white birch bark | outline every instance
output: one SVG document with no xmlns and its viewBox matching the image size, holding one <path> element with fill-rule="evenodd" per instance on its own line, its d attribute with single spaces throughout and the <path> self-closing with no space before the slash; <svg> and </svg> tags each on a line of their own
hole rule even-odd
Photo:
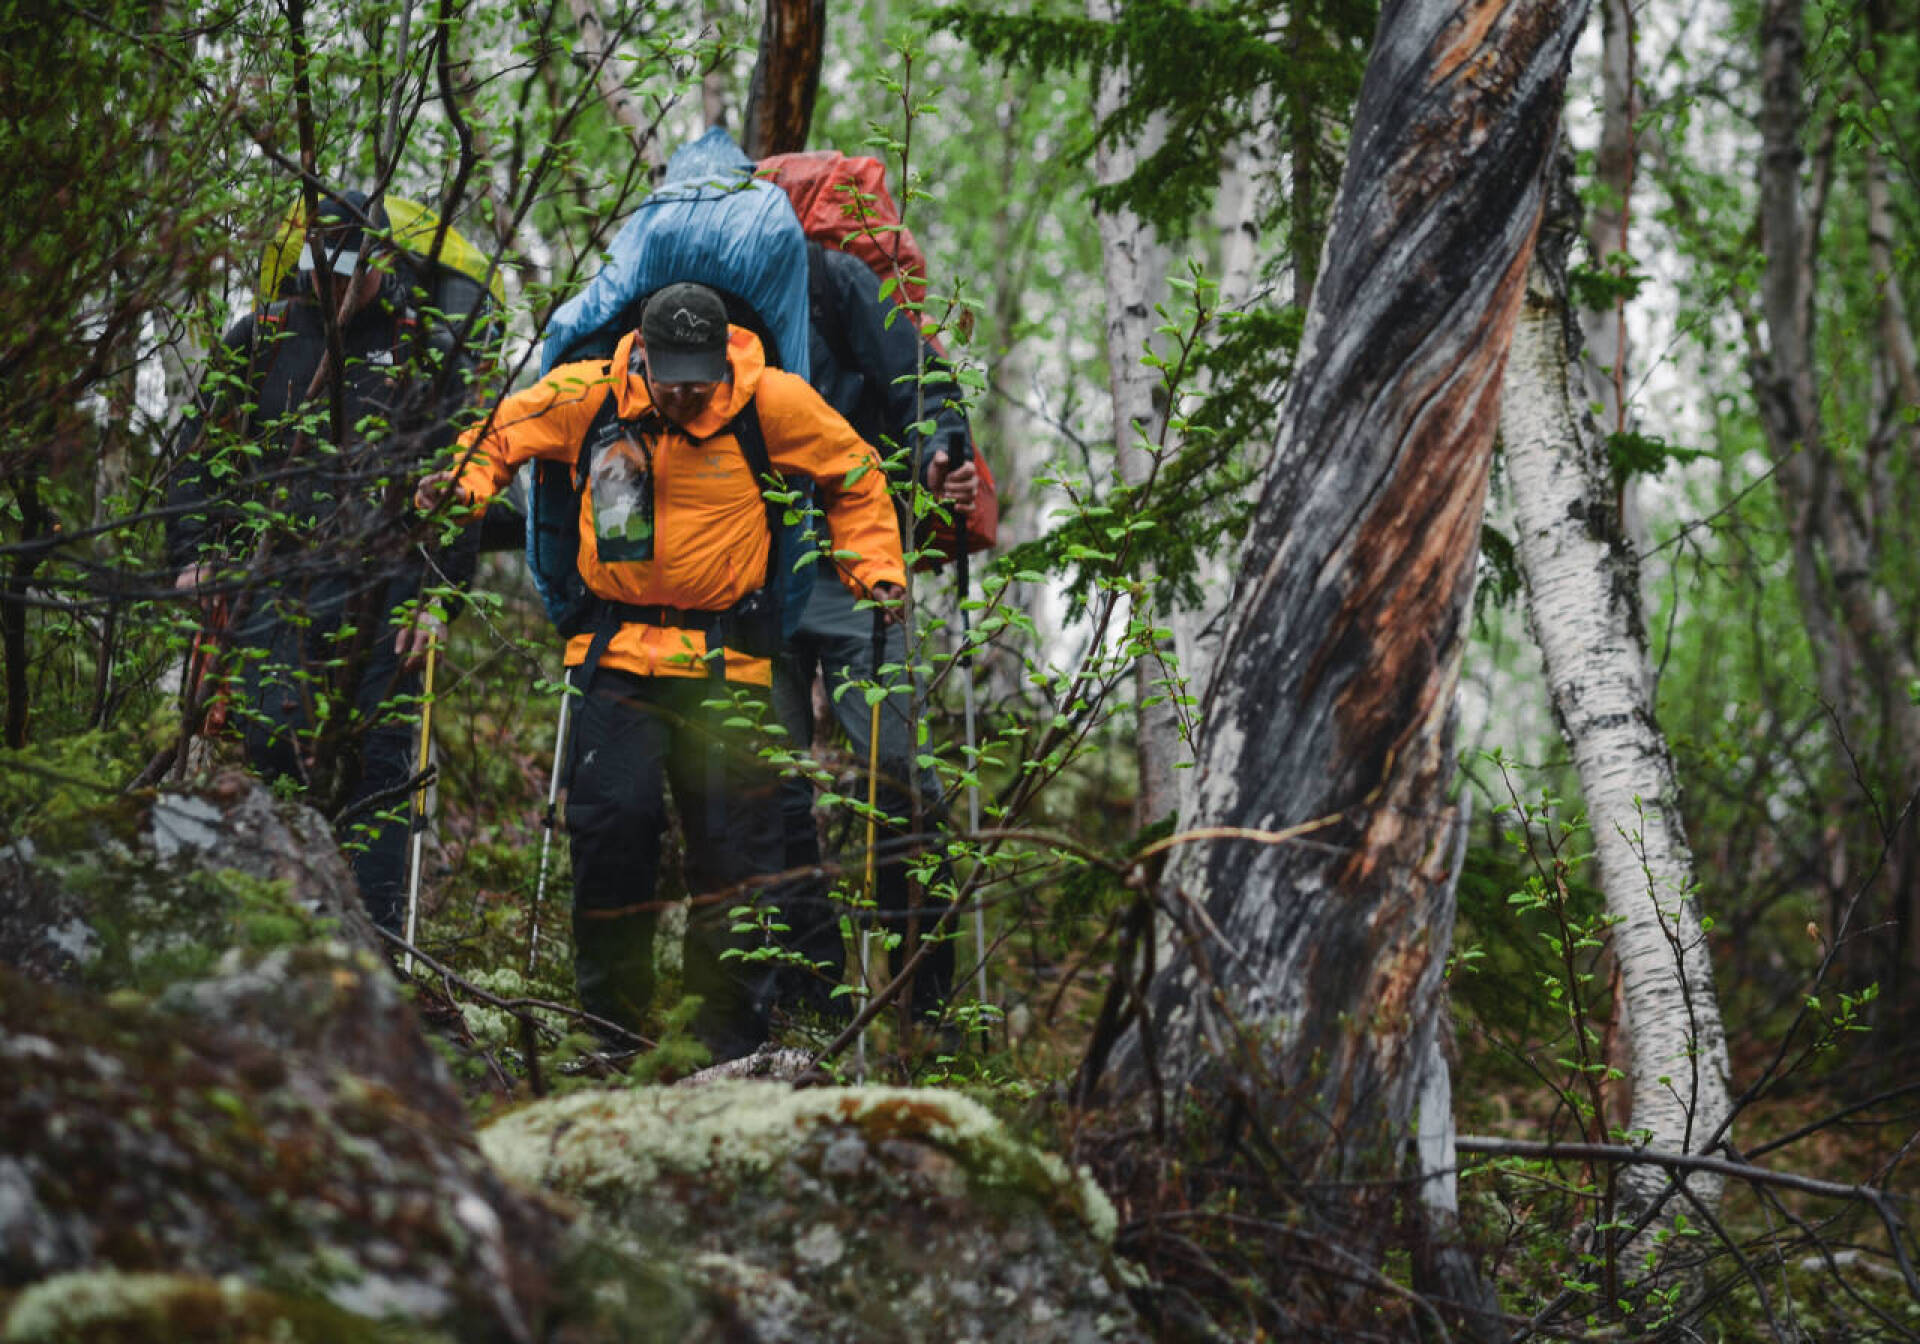
<svg viewBox="0 0 1920 1344">
<path fill-rule="evenodd" d="M 1257 222 L 1267 164 L 1274 159 L 1272 98 L 1263 91 L 1256 95 L 1252 110 L 1252 130 L 1235 141 L 1223 164 L 1213 220 L 1218 242 L 1218 302 L 1222 308 L 1242 308 L 1252 296 L 1259 271 L 1260 234 Z"/>
<path fill-rule="evenodd" d="M 1615 526 L 1610 474 L 1600 433 L 1582 405 L 1577 347 L 1571 341 L 1564 277 L 1544 238 L 1536 255 L 1506 374 L 1500 415 L 1531 624 L 1544 659 L 1552 705 L 1578 771 L 1607 910 L 1631 1047 L 1631 1127 L 1656 1148 L 1698 1153 L 1717 1141 L 1730 1115 L 1729 1062 L 1697 900 L 1671 756 L 1654 719 L 1653 691 L 1633 553 Z M 1644 1202 L 1665 1186 L 1665 1174 L 1649 1167 L 1631 1172 L 1628 1188 Z M 1719 1199 L 1719 1180 L 1690 1176 L 1687 1187 L 1710 1207 Z"/>
<path fill-rule="evenodd" d="M 1131 487 L 1147 483 L 1156 463 L 1150 448 L 1160 437 L 1166 412 L 1154 402 L 1159 375 L 1142 361 L 1157 326 L 1154 309 L 1166 292 L 1168 253 L 1147 223 L 1128 210 L 1099 213 L 1105 291 L 1106 337 L 1115 457 L 1119 478 Z M 1140 705 L 1137 748 L 1140 782 L 1136 819 L 1143 827 L 1174 813 L 1176 807 L 1175 762 L 1182 751 L 1176 710 L 1157 681 L 1165 676 L 1158 660 L 1142 660 L 1135 667 L 1136 703 Z M 1095 153 L 1095 179 L 1103 186 L 1126 179 L 1157 134 L 1151 125 L 1138 145 L 1102 143 Z M 1127 90 L 1125 70 L 1112 70 L 1099 79 L 1094 101 L 1096 122 L 1102 122 L 1124 102 Z M 1088 18 L 1110 22 L 1119 16 L 1114 0 L 1087 0 Z"/>
<path fill-rule="evenodd" d="M 1259 214 L 1268 168 L 1279 154 L 1270 96 L 1263 92 L 1255 97 L 1250 131 L 1236 140 L 1223 161 L 1213 220 L 1218 250 L 1218 291 L 1215 302 L 1222 311 L 1244 309 L 1253 299 L 1261 273 Z M 1201 698 L 1217 666 L 1217 655 L 1233 578 L 1228 556 L 1220 551 L 1197 555 L 1199 605 L 1175 609 L 1169 620 L 1180 675 L 1190 696 Z M 1177 815 L 1192 815 L 1194 770 L 1176 771 Z"/>
<path fill-rule="evenodd" d="M 1631 253 L 1632 196 L 1637 173 L 1635 67 L 1636 21 L 1632 0 L 1599 0 L 1602 17 L 1602 126 L 1596 161 L 1599 200 L 1587 216 L 1587 241 L 1595 263 L 1603 265 L 1613 253 Z M 1586 339 L 1585 374 L 1593 400 L 1601 407 L 1600 424 L 1606 434 L 1629 429 L 1628 386 L 1630 348 L 1626 301 L 1623 295 L 1606 310 L 1583 310 L 1579 315 Z M 1651 545 L 1637 479 L 1627 479 L 1618 490 L 1618 512 L 1635 552 L 1644 555 Z"/>
<path fill-rule="evenodd" d="M 1611 254 L 1629 252 L 1628 221 L 1634 173 L 1633 114 L 1633 17 L 1630 0 L 1599 0 L 1603 22 L 1602 77 L 1602 127 L 1595 168 L 1600 197 L 1586 216 L 1586 238 L 1595 263 L 1602 265 Z M 1585 370 L 1593 399 L 1603 408 L 1599 423 L 1609 432 L 1625 429 L 1625 364 L 1628 346 L 1625 307 L 1623 300 L 1604 310 L 1583 309 L 1579 314 L 1586 345 Z"/>
<path fill-rule="evenodd" d="M 709 127 L 728 125 L 728 96 L 730 81 L 725 62 L 717 62 L 702 76 L 701 89 L 703 124 Z M 723 13 L 716 0 L 703 0 L 702 8 L 703 28 L 708 36 L 718 32 Z"/>
</svg>

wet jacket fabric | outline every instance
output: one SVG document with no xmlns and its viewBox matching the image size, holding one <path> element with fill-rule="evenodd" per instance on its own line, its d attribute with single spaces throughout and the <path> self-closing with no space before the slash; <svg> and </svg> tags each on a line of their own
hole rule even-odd
<svg viewBox="0 0 1920 1344">
<path fill-rule="evenodd" d="M 813 479 L 833 544 L 853 582 L 866 591 L 881 583 L 905 583 L 896 519 L 873 450 L 802 379 L 766 365 L 758 337 L 734 326 L 727 354 L 732 378 L 686 428 L 667 424 L 643 435 L 653 477 L 653 558 L 603 561 L 595 528 L 594 482 L 589 478 L 581 492 L 579 569 L 589 591 L 610 602 L 697 612 L 724 611 L 763 585 L 771 542 L 762 491 L 728 425 L 750 399 L 755 405 L 770 463 L 780 474 Z M 481 502 L 503 488 L 520 465 L 535 458 L 575 463 L 595 413 L 610 394 L 622 421 L 640 420 L 653 408 L 645 380 L 634 359 L 634 333 L 626 334 L 610 361 L 559 365 L 539 383 L 505 399 L 490 419 L 461 440 L 470 450 L 460 481 Z M 697 629 L 635 621 L 624 624 L 609 643 L 601 665 L 641 676 L 707 676 L 705 636 Z M 724 673 L 727 679 L 766 686 L 771 676 L 769 661 L 726 651 Z M 570 667 L 585 660 L 593 635 L 573 637 L 565 658 Z"/>
<path fill-rule="evenodd" d="M 455 439 L 455 419 L 469 398 L 460 370 L 437 374 L 415 348 L 413 323 L 384 295 L 353 316 L 339 333 L 344 355 L 337 437 L 330 379 L 313 386 L 327 350 L 326 324 L 312 297 L 290 299 L 244 317 L 226 333 L 193 404 L 172 437 L 176 463 L 168 496 L 167 555 L 176 572 L 202 561 L 246 563 L 265 552 L 268 581 L 335 579 L 360 587 L 384 581 L 395 604 L 415 595 L 430 569 L 408 529 L 406 477 Z M 472 575 L 475 538 L 434 554 L 435 577 L 463 585 Z M 264 535 L 258 528 L 263 505 L 272 518 Z"/>
</svg>

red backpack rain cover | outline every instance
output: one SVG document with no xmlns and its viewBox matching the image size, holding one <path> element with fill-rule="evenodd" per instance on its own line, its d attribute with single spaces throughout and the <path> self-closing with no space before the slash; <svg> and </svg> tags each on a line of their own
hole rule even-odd
<svg viewBox="0 0 1920 1344">
<path fill-rule="evenodd" d="M 894 299 L 913 306 L 907 311 L 918 326 L 922 321 L 921 305 L 926 293 L 926 258 L 906 228 L 886 186 L 884 164 L 870 156 L 849 157 L 833 150 L 779 154 L 760 160 L 757 174 L 774 182 L 789 196 L 807 238 L 855 255 L 883 280 L 898 276 Z M 995 545 L 998 520 L 997 488 L 987 462 L 975 446 L 974 457 L 980 480 L 975 508 L 964 517 L 966 550 L 973 553 Z M 937 337 L 928 338 L 936 352 L 945 353 Z"/>
</svg>

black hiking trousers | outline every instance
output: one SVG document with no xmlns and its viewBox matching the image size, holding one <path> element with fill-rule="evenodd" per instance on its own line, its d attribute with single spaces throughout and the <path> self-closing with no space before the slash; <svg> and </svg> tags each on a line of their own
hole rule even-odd
<svg viewBox="0 0 1920 1344">
<path fill-rule="evenodd" d="M 749 1053 L 766 1040 L 776 963 L 727 956 L 765 947 L 768 940 L 756 929 L 734 929 L 753 920 L 738 907 L 769 905 L 766 890 L 728 891 L 747 879 L 781 871 L 783 852 L 777 774 L 758 756 L 750 733 L 723 723 L 733 712 L 704 703 L 728 694 L 726 682 L 699 677 L 644 677 L 602 667 L 576 705 L 566 815 L 574 882 L 573 926 L 577 991 L 584 1010 L 638 1033 L 655 989 L 654 937 L 662 907 L 659 883 L 670 786 L 685 837 L 684 869 L 691 902 L 683 959 L 685 989 L 702 1000 L 691 1029 L 719 1062 Z"/>
<path fill-rule="evenodd" d="M 858 768 L 857 799 L 866 800 L 874 716 L 859 683 L 881 683 L 889 692 L 881 704 L 876 805 L 886 819 L 876 826 L 876 908 L 867 922 L 877 931 L 899 936 L 887 957 L 888 973 L 897 975 L 922 938 L 934 929 L 949 905 L 936 892 L 952 885 L 952 868 L 942 858 L 931 886 L 916 899 L 909 871 L 917 850 L 943 843 L 945 824 L 940 782 L 931 769 L 917 766 L 910 710 L 913 687 L 903 669 L 907 652 L 904 628 L 893 624 L 882 630 L 884 675 L 876 674 L 873 615 L 829 570 L 815 584 L 804 619 L 775 666 L 774 704 L 795 747 L 811 747 L 814 731 L 811 690 L 814 677 L 822 677 L 834 716 Z M 831 992 L 843 979 L 842 905 L 832 898 L 828 882 L 805 876 L 789 882 L 780 897 L 790 931 L 783 941 L 809 961 L 812 971 L 789 967 L 780 978 L 779 997 L 784 1007 L 838 1016 L 855 1002 Z M 823 859 L 811 781 L 795 771 L 781 782 L 786 867 L 817 868 Z M 951 995 L 956 972 L 958 927 L 951 917 L 915 973 L 908 1001 L 914 1019 L 940 1016 Z M 840 818 L 837 858 L 848 868 L 842 886 L 858 888 L 865 860 L 865 822 L 851 815 Z M 909 775 L 918 769 L 922 815 L 914 826 Z"/>
<path fill-rule="evenodd" d="M 404 933 L 408 843 L 413 801 L 405 789 L 416 764 L 420 673 L 402 668 L 394 647 L 397 626 L 389 619 L 355 620 L 363 589 L 333 582 L 301 589 L 263 589 L 235 632 L 232 651 L 239 661 L 237 722 L 250 766 L 269 784 L 286 780 L 305 793 L 323 763 L 345 785 L 342 816 L 350 819 L 341 834 L 367 913 L 376 924 L 394 934 Z M 383 595 L 382 612 L 388 584 L 373 583 Z"/>
</svg>

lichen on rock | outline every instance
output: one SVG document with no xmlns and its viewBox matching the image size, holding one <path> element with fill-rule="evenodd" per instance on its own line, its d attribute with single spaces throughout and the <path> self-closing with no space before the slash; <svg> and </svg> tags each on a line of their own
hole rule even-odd
<svg viewBox="0 0 1920 1344">
<path fill-rule="evenodd" d="M 67 1274 L 38 1283 L 20 1293 L 0 1314 L 0 1339 L 10 1344 L 126 1344 L 130 1341 L 152 1341 L 157 1344 L 358 1344 L 403 1338 L 398 1332 L 323 1302 L 296 1300 L 253 1287 L 234 1277 L 219 1279 L 176 1273 L 128 1273 L 110 1269 Z M 413 1344 L 453 1344 L 446 1335 L 411 1332 L 404 1336 Z"/>
<path fill-rule="evenodd" d="M 555 1245 L 564 1220 L 502 1182 L 475 1150 L 456 1099 L 428 1077 L 402 1088 L 369 1079 L 317 1047 L 325 1029 L 294 1024 L 276 1041 L 156 1008 L 139 999 L 112 1004 L 0 972 L 0 1070 L 9 1080 L 0 1109 L 0 1289 L 93 1270 L 228 1276 L 373 1319 L 401 1320 L 474 1338 L 530 1339 L 528 1320 L 545 1294 L 546 1253 L 522 1251 L 529 1243 Z M 307 953 L 305 990 L 326 1006 L 314 983 L 337 985 L 366 974 L 365 966 Z M 357 986 L 369 1000 L 393 992 L 378 972 Z M 414 1102 L 443 1092 L 438 1105 Z"/>
<path fill-rule="evenodd" d="M 382 944 L 362 912 L 354 880 L 323 819 L 307 807 L 278 800 L 254 778 L 230 770 L 191 790 L 100 800 L 94 807 L 64 810 L 50 842 L 25 833 L 0 851 L 0 961 L 45 982 L 150 990 L 208 975 L 226 949 L 286 946 L 328 936 L 379 956 Z"/>
<path fill-rule="evenodd" d="M 676 1258 L 717 1292 L 731 1291 L 758 1338 L 1053 1340 L 1137 1338 L 1140 1331 L 1114 1277 L 1109 1252 L 1115 1214 L 1091 1177 L 1012 1137 L 988 1109 L 957 1093 L 894 1088 L 793 1089 L 777 1083 L 733 1080 L 701 1088 L 579 1093 L 522 1107 L 482 1128 L 481 1146 L 508 1176 L 578 1199 L 653 1255 Z"/>
</svg>

